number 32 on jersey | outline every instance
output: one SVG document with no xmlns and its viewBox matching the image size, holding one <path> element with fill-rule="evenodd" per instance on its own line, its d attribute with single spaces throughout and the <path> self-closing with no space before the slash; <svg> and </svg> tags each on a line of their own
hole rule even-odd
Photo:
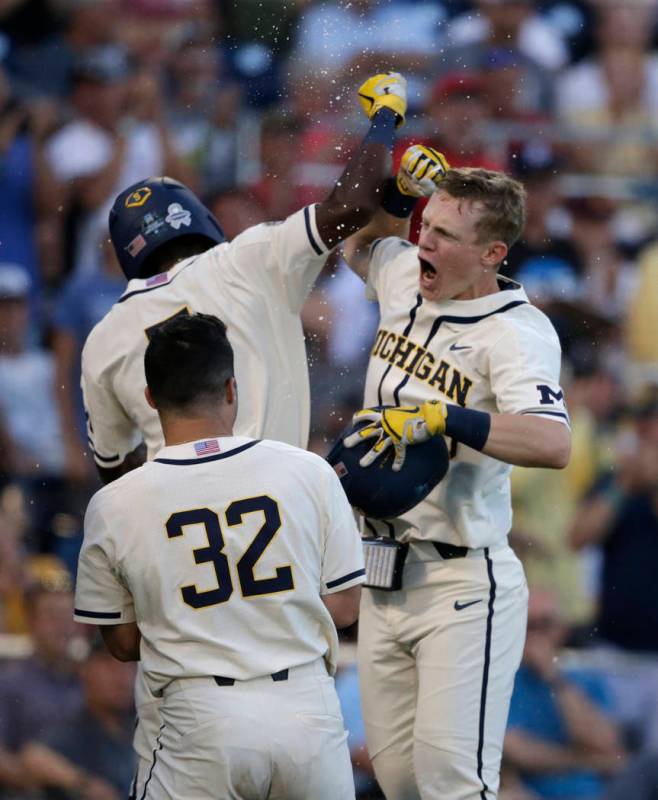
<svg viewBox="0 0 658 800">
<path fill-rule="evenodd" d="M 242 525 L 244 516 L 255 513 L 263 514 L 263 525 L 237 562 L 236 566 L 242 597 L 252 597 L 293 590 L 294 584 L 291 564 L 277 567 L 273 577 L 255 578 L 254 567 L 281 527 L 281 518 L 277 503 L 271 498 L 263 495 L 232 502 L 226 510 L 226 519 L 229 526 Z M 224 603 L 233 595 L 234 587 L 228 556 L 223 552 L 225 543 L 218 515 L 209 508 L 197 508 L 189 510 L 176 512 L 170 516 L 166 523 L 167 536 L 171 539 L 183 536 L 187 526 L 204 525 L 209 546 L 193 549 L 195 564 L 213 563 L 218 587 L 200 592 L 194 584 L 181 587 L 182 600 L 192 608 L 199 609 Z"/>
</svg>

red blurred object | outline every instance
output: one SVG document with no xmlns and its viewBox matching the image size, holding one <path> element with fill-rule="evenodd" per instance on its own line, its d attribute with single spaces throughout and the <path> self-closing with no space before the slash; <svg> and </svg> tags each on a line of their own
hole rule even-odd
<svg viewBox="0 0 658 800">
<path fill-rule="evenodd" d="M 477 72 L 451 72 L 439 78 L 435 83 L 431 91 L 430 100 L 432 104 L 436 103 L 455 94 L 464 96 L 481 95 L 485 90 L 485 82 L 483 77 Z"/>
</svg>

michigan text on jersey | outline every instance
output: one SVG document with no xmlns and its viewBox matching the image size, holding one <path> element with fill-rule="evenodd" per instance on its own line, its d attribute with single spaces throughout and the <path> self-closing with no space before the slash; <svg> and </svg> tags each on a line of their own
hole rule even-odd
<svg viewBox="0 0 658 800">
<path fill-rule="evenodd" d="M 448 398 L 462 407 L 466 406 L 467 397 L 474 381 L 463 375 L 453 366 L 443 359 L 438 362 L 434 355 L 427 349 L 401 334 L 381 328 L 377 333 L 371 356 L 377 357 L 402 370 L 409 375 L 427 383 Z"/>
</svg>

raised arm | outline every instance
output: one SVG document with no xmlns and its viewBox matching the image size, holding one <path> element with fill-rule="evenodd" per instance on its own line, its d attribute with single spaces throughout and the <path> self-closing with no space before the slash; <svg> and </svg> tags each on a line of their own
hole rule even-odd
<svg viewBox="0 0 658 800">
<path fill-rule="evenodd" d="M 380 195 L 381 206 L 377 210 L 368 224 L 347 238 L 343 245 L 343 255 L 350 268 L 365 281 L 367 276 L 371 244 L 377 239 L 393 236 L 404 238 L 408 238 L 410 216 L 419 198 L 434 193 L 449 167 L 443 155 L 434 149 L 420 145 L 412 145 L 404 153 L 397 176 L 387 180 Z"/>
<path fill-rule="evenodd" d="M 328 197 L 316 207 L 316 220 L 320 236 L 327 247 L 332 247 L 369 222 L 380 204 L 381 188 L 390 171 L 396 128 L 403 124 L 406 111 L 406 80 L 397 73 L 378 74 L 366 81 L 359 89 L 359 98 L 372 124 L 360 147 L 353 154 Z"/>
<path fill-rule="evenodd" d="M 347 239 L 343 244 L 343 256 L 349 267 L 363 280 L 367 279 L 370 256 L 370 247 L 375 240 L 394 236 L 406 239 L 409 234 L 409 218 L 396 217 L 379 207 L 370 222 Z"/>
</svg>

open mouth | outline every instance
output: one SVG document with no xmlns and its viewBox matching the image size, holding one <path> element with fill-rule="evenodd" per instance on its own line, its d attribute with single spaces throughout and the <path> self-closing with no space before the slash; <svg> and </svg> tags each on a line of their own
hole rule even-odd
<svg viewBox="0 0 658 800">
<path fill-rule="evenodd" d="M 419 258 L 421 273 L 423 277 L 429 280 L 433 279 L 437 274 L 436 270 L 433 265 L 424 259 L 423 258 Z"/>
</svg>

